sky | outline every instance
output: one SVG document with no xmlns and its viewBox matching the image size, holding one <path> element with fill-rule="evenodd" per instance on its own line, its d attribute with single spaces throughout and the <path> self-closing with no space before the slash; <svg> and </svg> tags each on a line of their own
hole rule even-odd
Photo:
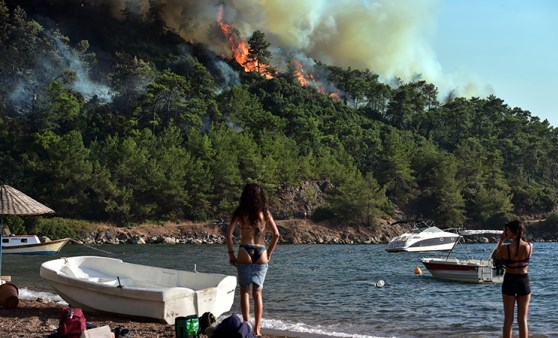
<svg viewBox="0 0 558 338">
<path fill-rule="evenodd" d="M 553 127 L 558 127 L 558 0 L 440 0 L 436 16 L 437 21 L 432 46 L 438 62 L 444 74 L 466 74 L 475 78 L 476 82 L 501 99 L 511 107 L 516 107 L 530 111 L 532 116 L 537 116 L 542 120 L 547 119 Z"/>
</svg>

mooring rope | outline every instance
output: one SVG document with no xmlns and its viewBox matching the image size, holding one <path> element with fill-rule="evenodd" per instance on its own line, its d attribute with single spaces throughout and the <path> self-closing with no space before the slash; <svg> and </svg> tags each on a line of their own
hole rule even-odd
<svg viewBox="0 0 558 338">
<path fill-rule="evenodd" d="M 75 243 L 78 244 L 82 245 L 91 249 L 94 250 L 104 253 L 112 255 L 116 255 L 115 253 L 99 249 L 83 243 L 79 241 L 75 240 L 71 238 L 70 237 L 70 241 Z"/>
</svg>

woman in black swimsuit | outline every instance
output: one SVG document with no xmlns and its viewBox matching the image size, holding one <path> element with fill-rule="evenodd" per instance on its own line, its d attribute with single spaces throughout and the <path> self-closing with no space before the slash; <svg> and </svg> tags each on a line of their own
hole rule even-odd
<svg viewBox="0 0 558 338">
<path fill-rule="evenodd" d="M 502 286 L 502 292 L 504 311 L 503 338 L 512 338 L 512 329 L 514 318 L 515 303 L 517 299 L 517 306 L 518 310 L 517 317 L 520 338 L 528 337 L 528 327 L 527 323 L 528 311 L 530 300 L 530 286 L 528 274 L 528 265 L 533 249 L 531 243 L 527 242 L 526 230 L 521 222 L 516 220 L 505 224 L 503 232 L 500 237 L 497 248 L 496 255 L 499 259 L 504 261 L 506 271 L 504 276 L 504 280 Z M 512 241 L 506 245 L 502 243 L 507 240 Z"/>
<path fill-rule="evenodd" d="M 254 330 L 255 337 L 261 336 L 261 322 L 263 310 L 262 290 L 268 267 L 268 263 L 279 239 L 279 232 L 272 216 L 268 209 L 264 192 L 258 184 L 246 184 L 241 196 L 239 205 L 233 213 L 226 235 L 230 264 L 236 266 L 241 295 L 241 308 L 244 321 L 250 321 L 250 289 L 252 285 L 252 294 L 254 305 L 254 315 L 255 319 Z M 240 230 L 240 243 L 237 256 L 236 257 L 233 248 L 233 233 L 238 223 Z M 268 248 L 265 245 L 265 230 L 271 230 L 272 238 Z"/>
</svg>

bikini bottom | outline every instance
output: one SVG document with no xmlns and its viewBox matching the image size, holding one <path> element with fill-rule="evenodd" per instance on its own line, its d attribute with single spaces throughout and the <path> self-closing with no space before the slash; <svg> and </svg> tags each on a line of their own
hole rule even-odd
<svg viewBox="0 0 558 338">
<path fill-rule="evenodd" d="M 515 274 L 505 273 L 503 282 L 502 287 L 502 293 L 506 295 L 513 296 L 525 296 L 531 294 L 530 288 L 530 284 L 528 274 Z"/>
<path fill-rule="evenodd" d="M 257 263 L 259 259 L 266 250 L 266 247 L 261 245 L 243 244 L 242 244 L 238 247 L 242 248 L 248 253 L 252 260 L 252 263 Z"/>
</svg>

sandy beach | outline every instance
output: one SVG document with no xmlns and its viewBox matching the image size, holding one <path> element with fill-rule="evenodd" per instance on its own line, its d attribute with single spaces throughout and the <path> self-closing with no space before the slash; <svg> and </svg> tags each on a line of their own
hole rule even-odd
<svg viewBox="0 0 558 338">
<path fill-rule="evenodd" d="M 0 306 L 0 331 L 3 338 L 32 338 L 37 337 L 44 338 L 56 331 L 58 324 L 61 311 L 65 305 L 44 301 L 40 299 L 34 300 L 20 300 L 19 305 L 16 309 L 5 309 Z M 142 319 L 132 319 L 116 315 L 98 312 L 92 312 L 84 311 L 87 322 L 92 324 L 98 327 L 107 325 L 113 330 L 118 327 L 125 328 L 130 330 L 130 337 L 155 338 L 175 338 L 174 326 Z M 287 335 L 278 335 L 264 331 L 263 338 L 293 338 L 299 336 Z"/>
</svg>

